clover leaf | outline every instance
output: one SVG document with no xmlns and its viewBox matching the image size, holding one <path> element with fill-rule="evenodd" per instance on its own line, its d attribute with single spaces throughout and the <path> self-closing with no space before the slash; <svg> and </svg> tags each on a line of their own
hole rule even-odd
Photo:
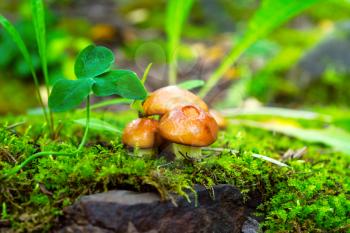
<svg viewBox="0 0 350 233">
<path fill-rule="evenodd" d="M 147 93 L 143 85 L 135 73 L 129 70 L 114 70 L 94 78 L 95 84 L 93 87 L 93 92 L 98 96 L 108 96 L 116 94 L 125 98 L 139 100 L 145 99 L 147 97 Z"/>
<path fill-rule="evenodd" d="M 96 82 L 92 79 L 83 79 L 73 80 L 61 79 L 56 82 L 49 98 L 49 106 L 52 110 L 56 112 L 69 110 L 79 106 L 90 93 L 93 85 Z"/>
<path fill-rule="evenodd" d="M 91 78 L 99 75 L 109 71 L 111 64 L 113 64 L 115 59 L 112 51 L 105 47 L 101 46 L 90 45 L 80 52 L 76 60 L 74 68 L 75 74 L 78 79 L 87 78 Z"/>
<path fill-rule="evenodd" d="M 114 60 L 114 56 L 112 51 L 105 47 L 100 46 L 90 45 L 80 52 L 75 63 L 75 73 L 77 77 L 77 80 L 70 80 L 62 79 L 56 82 L 49 98 L 49 106 L 52 111 L 65 111 L 73 109 L 81 104 L 92 91 L 98 96 L 107 96 L 115 94 L 119 95 L 125 98 L 137 100 L 142 100 L 147 97 L 147 93 L 141 81 L 134 72 L 127 70 L 116 70 L 110 71 L 110 67 Z"/>
</svg>

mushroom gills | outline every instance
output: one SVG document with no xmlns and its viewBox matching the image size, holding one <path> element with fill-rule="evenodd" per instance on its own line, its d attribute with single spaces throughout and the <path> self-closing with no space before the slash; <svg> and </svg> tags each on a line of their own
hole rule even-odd
<svg viewBox="0 0 350 233">
<path fill-rule="evenodd" d="M 200 159 L 202 154 L 201 153 L 201 147 L 197 147 L 180 144 L 176 143 L 172 143 L 172 150 L 175 155 L 176 158 L 179 159 L 193 160 L 194 159 Z"/>
</svg>

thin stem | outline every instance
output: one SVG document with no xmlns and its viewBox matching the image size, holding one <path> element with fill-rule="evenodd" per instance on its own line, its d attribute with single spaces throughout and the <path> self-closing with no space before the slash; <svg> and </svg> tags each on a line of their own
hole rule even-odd
<svg viewBox="0 0 350 233">
<path fill-rule="evenodd" d="M 91 105 L 90 108 L 91 110 L 108 106 L 113 105 L 115 105 L 130 104 L 134 101 L 128 99 L 120 98 L 114 98 L 116 99 L 112 99 L 108 100 L 98 103 Z M 78 109 L 82 111 L 85 109 L 83 108 L 82 109 Z"/>
<path fill-rule="evenodd" d="M 50 96 L 49 79 L 48 69 L 47 65 L 46 52 L 46 45 L 45 47 L 42 55 L 40 52 L 40 54 L 42 65 L 42 69 L 44 76 L 45 84 L 46 88 L 47 96 Z M 55 134 L 54 133 L 54 120 L 53 113 L 50 108 L 49 106 L 48 109 L 48 114 L 50 118 L 50 127 L 51 135 Z"/>
<path fill-rule="evenodd" d="M 35 86 L 37 97 L 38 99 L 44 114 L 45 121 L 49 124 L 47 125 L 51 125 L 50 118 L 49 120 L 48 113 L 44 104 L 42 98 L 40 91 L 40 87 L 39 84 L 38 79 L 35 72 L 33 67 L 31 67 L 31 71 L 33 78 Z"/>
<path fill-rule="evenodd" d="M 172 143 L 172 146 L 173 152 L 178 159 L 184 159 L 188 160 L 199 159 L 201 158 L 201 147 L 196 147 L 190 146 L 174 143 Z"/>
<path fill-rule="evenodd" d="M 89 130 L 90 118 L 90 96 L 87 96 L 86 111 L 86 126 L 84 134 L 81 142 L 77 150 L 77 152 L 80 152 L 82 149 L 86 142 Z"/>
<path fill-rule="evenodd" d="M 154 148 L 135 148 L 133 152 L 134 152 L 133 155 L 137 157 L 150 158 L 154 157 L 154 156 L 156 153 L 156 149 Z"/>
<path fill-rule="evenodd" d="M 74 153 L 56 152 L 41 152 L 34 154 L 29 157 L 25 160 L 19 165 L 15 167 L 11 170 L 10 171 L 7 175 L 12 175 L 17 173 L 24 167 L 29 163 L 37 158 L 51 155 L 60 156 L 68 156 L 73 154 Z"/>
<path fill-rule="evenodd" d="M 255 153 L 251 153 L 252 157 L 259 158 L 277 165 L 283 167 L 291 167 L 286 164 L 274 159 L 267 156 Z M 238 154 L 239 152 L 238 150 L 227 148 L 219 148 L 203 147 L 203 150 L 207 151 L 224 152 L 228 152 L 234 154 Z"/>
<path fill-rule="evenodd" d="M 153 64 L 151 63 L 149 63 L 145 70 L 141 81 L 143 85 L 144 85 L 147 80 L 149 72 Z"/>
<path fill-rule="evenodd" d="M 49 151 L 39 152 L 34 154 L 30 156 L 21 163 L 20 165 L 16 166 L 7 173 L 5 174 L 8 175 L 13 175 L 17 173 L 30 162 L 40 157 L 48 156 L 52 155 L 59 156 L 68 156 L 76 154 L 80 152 L 85 144 L 87 139 L 89 129 L 90 117 L 90 98 L 88 95 L 87 99 L 86 110 L 86 125 L 83 137 L 81 142 L 78 147 L 75 151 L 69 153 L 65 152 L 55 152 Z"/>
</svg>

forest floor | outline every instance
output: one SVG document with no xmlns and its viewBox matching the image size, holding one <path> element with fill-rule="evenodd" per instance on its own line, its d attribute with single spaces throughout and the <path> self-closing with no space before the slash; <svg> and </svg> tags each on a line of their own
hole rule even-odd
<svg viewBox="0 0 350 233">
<path fill-rule="evenodd" d="M 238 125 L 230 125 L 226 130 L 219 133 L 218 140 L 210 147 L 230 149 L 222 152 L 204 151 L 202 161 L 188 162 L 181 160 L 170 162 L 163 158 L 143 158 L 132 156 L 121 144 L 121 134 L 98 130 L 91 128 L 87 144 L 82 153 L 72 156 L 49 156 L 37 159 L 13 176 L 5 177 L 6 171 L 32 154 L 41 151 L 74 151 L 82 138 L 84 127 L 75 123 L 73 119 L 84 118 L 84 112 L 78 111 L 74 113 L 56 114 L 56 123 L 59 130 L 59 138 L 53 140 L 48 136 L 46 126 L 40 116 L 32 115 L 1 118 L 0 135 L 0 201 L 2 208 L 0 230 L 10 226 L 12 232 L 33 231 L 48 231 L 62 213 L 63 207 L 70 205 L 80 196 L 115 189 L 126 189 L 140 191 L 158 192 L 163 200 L 169 199 L 172 194 L 186 195 L 186 191 L 196 184 L 201 184 L 209 188 L 216 184 L 232 184 L 239 188 L 247 200 L 251 192 L 259 192 L 262 198 L 262 203 L 255 212 L 263 219 L 261 226 L 265 232 L 350 232 L 350 156 L 341 153 L 319 144 L 313 144 L 279 134 Z M 127 111 L 120 113 L 93 112 L 92 117 L 106 121 L 121 130 L 125 124 L 136 117 L 134 113 Z M 272 163 L 252 156 L 253 153 L 265 155 L 282 162 L 282 156 L 290 149 L 289 156 L 283 161 L 290 167 L 282 167 Z M 298 158 L 292 158 L 297 152 Z"/>
</svg>

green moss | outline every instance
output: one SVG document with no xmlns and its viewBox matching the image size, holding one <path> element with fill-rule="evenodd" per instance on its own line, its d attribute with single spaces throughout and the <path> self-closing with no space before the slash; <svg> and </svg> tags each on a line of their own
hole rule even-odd
<svg viewBox="0 0 350 233">
<path fill-rule="evenodd" d="M 186 163 L 179 161 L 169 163 L 163 159 L 149 159 L 130 156 L 120 143 L 120 136 L 105 132 L 91 131 L 88 144 L 81 155 L 68 157 L 45 157 L 37 160 L 26 167 L 17 175 L 4 179 L 4 172 L 33 153 L 44 150 L 63 151 L 73 151 L 81 138 L 83 129 L 69 121 L 60 121 L 60 137 L 53 141 L 48 137 L 40 118 L 36 116 L 27 118 L 7 118 L 2 120 L 5 124 L 0 131 L 0 203 L 4 203 L 2 218 L 10 220 L 14 232 L 34 231 L 49 231 L 56 217 L 60 215 L 63 207 L 72 204 L 79 196 L 114 189 L 128 189 L 142 191 L 157 191 L 163 199 L 168 199 L 174 193 L 186 196 L 185 190 L 191 189 L 195 183 L 209 187 L 221 183 L 234 184 L 248 197 L 250 192 L 255 190 L 261 193 L 263 201 L 257 212 L 266 218 L 262 224 L 263 230 L 270 232 L 345 232 L 349 230 L 350 202 L 350 157 L 321 146 L 310 144 L 284 136 L 260 130 L 231 125 L 226 132 L 221 133 L 214 147 L 232 148 L 238 150 L 238 154 L 206 152 L 207 158 L 197 163 Z M 276 159 L 288 149 L 298 149 L 308 145 L 308 153 L 300 160 L 292 160 L 287 162 L 292 168 L 283 168 L 251 156 L 252 152 L 267 155 Z M 132 113 L 117 114 L 105 113 L 94 113 L 94 117 L 101 118 L 121 128 L 136 115 Z M 84 113 L 58 115 L 60 119 L 70 119 L 82 117 Z M 6 126 L 24 120 L 28 123 L 7 130 Z"/>
</svg>

